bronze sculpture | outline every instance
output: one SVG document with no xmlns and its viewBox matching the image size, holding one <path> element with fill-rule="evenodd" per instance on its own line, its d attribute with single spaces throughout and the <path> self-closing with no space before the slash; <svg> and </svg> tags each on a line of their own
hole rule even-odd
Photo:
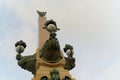
<svg viewBox="0 0 120 80">
<path fill-rule="evenodd" d="M 67 54 L 67 58 L 66 56 L 65 58 L 61 52 L 59 41 L 56 37 L 57 36 L 56 33 L 59 29 L 60 30 L 57 26 L 56 22 L 53 20 L 49 20 L 45 23 L 45 27 L 42 28 L 46 30 L 50 33 L 49 35 L 49 39 L 47 40 L 46 41 L 43 46 L 39 51 L 39 57 L 41 61 L 40 62 L 43 60 L 42 65 L 45 61 L 45 64 L 49 65 L 50 64 L 51 66 L 56 67 L 62 64 L 64 69 L 70 71 L 68 70 L 72 70 L 75 66 L 75 58 L 73 56 L 74 52 L 73 54 L 73 47 L 71 45 L 67 44 L 66 44 L 64 49 L 63 49 L 66 54 Z M 29 71 L 36 76 L 36 71 L 38 66 L 36 65 L 37 61 L 36 58 L 37 60 L 36 55 L 37 57 L 37 51 L 35 54 L 26 56 L 22 56 L 21 53 L 25 51 L 24 50 L 26 47 L 26 43 L 21 40 L 19 41 L 15 44 L 16 50 L 19 53 L 16 56 L 17 62 L 18 60 L 18 65 L 22 68 Z M 51 70 L 50 73 L 51 77 L 50 78 L 46 76 L 42 76 L 40 80 L 61 80 L 59 75 L 59 71 L 55 69 Z M 40 16 L 44 17 L 46 13 L 47 12 L 41 12 L 37 11 L 39 15 Z M 71 80 L 70 77 L 66 76 L 61 79 L 63 80 Z"/>
</svg>

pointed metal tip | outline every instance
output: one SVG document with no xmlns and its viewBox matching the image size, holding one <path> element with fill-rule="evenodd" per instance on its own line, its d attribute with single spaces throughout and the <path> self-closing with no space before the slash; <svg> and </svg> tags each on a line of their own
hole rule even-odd
<svg viewBox="0 0 120 80">
<path fill-rule="evenodd" d="M 48 12 L 41 12 L 37 10 L 36 10 L 39 16 L 42 17 L 46 16 L 46 13 Z"/>
</svg>

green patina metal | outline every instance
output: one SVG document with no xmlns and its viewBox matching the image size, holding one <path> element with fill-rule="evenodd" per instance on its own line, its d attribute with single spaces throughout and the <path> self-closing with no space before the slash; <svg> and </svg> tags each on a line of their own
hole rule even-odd
<svg viewBox="0 0 120 80">
<path fill-rule="evenodd" d="M 36 55 L 34 54 L 35 55 L 22 56 L 18 50 L 18 55 L 17 53 L 16 58 L 18 61 L 18 65 L 22 68 L 31 72 L 33 73 L 31 74 L 35 74 L 35 67 L 36 59 Z M 15 44 L 15 48 L 16 47 L 20 45 L 24 46 L 25 47 L 26 47 L 26 43 L 21 40 L 19 41 Z"/>
<path fill-rule="evenodd" d="M 66 44 L 64 49 L 63 49 L 66 54 L 67 49 L 68 50 L 69 49 L 71 53 L 67 56 L 69 57 L 65 57 L 65 62 L 64 69 L 71 70 L 75 67 L 75 58 L 73 56 L 73 47 L 71 45 L 67 44 Z"/>
<path fill-rule="evenodd" d="M 73 56 L 73 52 L 72 54 L 73 47 L 71 45 L 67 44 L 64 49 L 65 54 L 67 50 L 70 49 L 71 51 L 70 56 L 66 57 L 62 57 L 61 51 L 60 49 L 60 45 L 58 39 L 56 37 L 56 32 L 59 28 L 57 28 L 56 22 L 52 20 L 48 20 L 50 21 L 46 22 L 45 27 L 46 25 L 46 29 L 47 29 L 47 25 L 51 24 L 51 23 L 55 25 L 57 30 L 54 33 L 54 31 L 51 32 L 47 30 L 47 31 L 51 33 L 50 34 L 49 38 L 45 43 L 40 51 L 39 55 L 40 57 L 40 58 L 49 63 L 55 63 L 59 62 L 62 58 L 65 58 L 65 62 L 64 69 L 69 70 L 73 69 L 75 66 L 75 58 Z M 16 47 L 18 51 L 17 50 L 18 54 L 16 56 L 17 62 L 18 60 L 18 65 L 22 68 L 31 72 L 35 75 L 36 69 L 35 70 L 36 66 L 36 56 L 35 54 L 26 56 L 22 56 L 21 53 L 25 50 L 20 51 L 22 50 L 18 48 L 22 48 L 18 46 L 22 46 L 24 48 L 26 47 L 26 43 L 21 40 L 22 41 L 18 41 L 15 45 L 15 47 Z M 50 80 L 60 80 L 59 73 L 60 72 L 54 69 L 51 71 L 50 72 L 51 77 Z M 45 16 L 46 13 L 44 12 L 39 12 L 38 10 L 38 14 L 41 16 Z M 42 79 L 40 80 L 48 80 L 44 78 Z M 65 79 L 63 80 L 71 80 L 67 78 Z"/>
<path fill-rule="evenodd" d="M 56 28 L 57 29 L 58 29 L 55 21 L 51 20 L 48 20 L 45 24 L 46 28 L 45 28 L 49 33 L 50 31 L 50 35 L 49 38 L 45 43 L 42 48 L 40 53 L 40 57 L 44 60 L 50 63 L 55 63 L 61 60 L 62 58 L 60 51 L 60 45 L 58 39 L 56 37 L 56 33 L 54 33 L 58 30 L 54 31 L 52 31 L 47 29 L 47 25 L 52 24 L 54 24 Z"/>
<path fill-rule="evenodd" d="M 19 53 L 18 55 L 17 53 L 16 58 L 18 61 L 18 65 L 22 68 L 31 72 L 33 73 L 31 74 L 35 74 L 35 67 L 36 59 L 35 55 L 23 56 L 22 57 Z"/>
<path fill-rule="evenodd" d="M 37 12 L 40 17 L 44 17 L 45 16 L 47 12 L 43 12 L 37 11 Z"/>
<path fill-rule="evenodd" d="M 42 49 L 41 48 L 40 56 L 42 59 L 48 62 L 53 63 L 57 62 L 62 59 L 61 53 L 60 52 L 60 48 L 59 41 L 58 40 L 54 38 L 50 38 L 50 39 L 46 41 Z"/>
<path fill-rule="evenodd" d="M 18 47 L 16 46 L 21 45 L 22 45 L 25 49 L 27 45 L 26 44 L 26 43 L 21 40 L 17 42 L 16 41 L 15 47 Z"/>
<path fill-rule="evenodd" d="M 50 80 L 60 80 L 59 71 L 58 71 L 55 69 L 54 69 L 50 71 L 50 76 L 51 74 Z"/>
</svg>

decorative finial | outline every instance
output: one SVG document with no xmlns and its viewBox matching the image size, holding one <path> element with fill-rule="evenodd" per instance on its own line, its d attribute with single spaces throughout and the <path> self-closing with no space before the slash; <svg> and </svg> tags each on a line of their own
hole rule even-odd
<svg viewBox="0 0 120 80">
<path fill-rule="evenodd" d="M 37 10 L 38 15 L 41 17 L 47 16 L 46 15 L 47 12 L 41 12 Z"/>
<path fill-rule="evenodd" d="M 65 53 L 66 53 L 68 57 L 72 57 L 73 55 L 73 48 L 70 44 L 66 44 L 64 49 L 63 49 Z"/>
<path fill-rule="evenodd" d="M 46 29 L 46 30 L 51 33 L 55 32 L 54 33 L 59 30 L 61 29 L 57 28 L 57 25 L 55 21 L 51 19 L 52 20 L 48 20 L 45 24 L 45 27 L 42 28 Z"/>
<path fill-rule="evenodd" d="M 15 48 L 16 46 L 16 50 L 19 54 L 23 52 L 26 47 L 26 43 L 21 40 L 17 42 L 16 41 Z"/>
</svg>

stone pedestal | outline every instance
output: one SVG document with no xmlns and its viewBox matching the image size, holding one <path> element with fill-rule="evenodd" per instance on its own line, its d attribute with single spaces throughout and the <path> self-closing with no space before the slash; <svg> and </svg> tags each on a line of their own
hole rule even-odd
<svg viewBox="0 0 120 80">
<path fill-rule="evenodd" d="M 55 63 L 49 63 L 43 60 L 39 57 L 40 49 L 37 49 L 36 56 L 36 73 L 33 79 L 31 80 L 41 80 L 42 77 L 46 77 L 50 80 L 51 77 L 50 72 L 51 71 L 54 69 L 58 71 L 59 73 L 60 80 L 63 80 L 63 78 L 68 77 L 71 79 L 69 80 L 76 80 L 73 78 L 72 77 L 69 72 L 69 71 L 64 69 L 65 61 L 64 56 L 59 62 Z M 61 53 L 62 55 L 62 52 Z"/>
</svg>

